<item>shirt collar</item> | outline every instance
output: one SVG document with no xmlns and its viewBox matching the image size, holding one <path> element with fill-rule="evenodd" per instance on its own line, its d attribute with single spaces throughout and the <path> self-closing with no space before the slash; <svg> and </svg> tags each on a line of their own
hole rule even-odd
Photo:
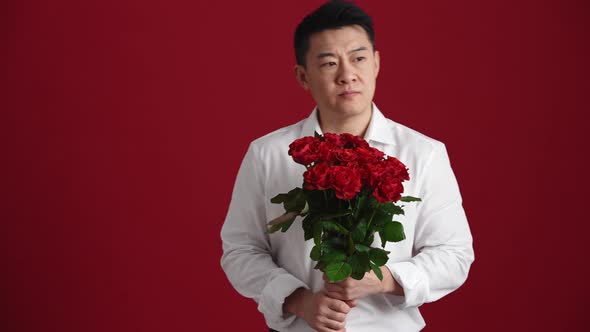
<svg viewBox="0 0 590 332">
<path fill-rule="evenodd" d="M 395 145 L 395 141 L 393 133 L 390 126 L 388 125 L 388 121 L 374 103 L 372 105 L 372 115 L 364 139 L 368 141 L 374 141 L 387 144 Z M 314 136 L 315 133 L 322 134 L 318 119 L 318 108 L 316 106 L 308 118 L 304 122 L 302 130 L 302 136 Z"/>
</svg>

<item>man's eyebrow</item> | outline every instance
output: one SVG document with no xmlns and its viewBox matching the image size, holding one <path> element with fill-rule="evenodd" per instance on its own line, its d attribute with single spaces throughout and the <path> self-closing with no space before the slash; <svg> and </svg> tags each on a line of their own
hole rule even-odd
<svg viewBox="0 0 590 332">
<path fill-rule="evenodd" d="M 348 52 L 349 54 L 360 51 L 367 50 L 367 47 L 363 46 L 360 47 L 355 49 Z"/>
<path fill-rule="evenodd" d="M 317 58 L 320 59 L 328 57 L 336 57 L 335 53 L 325 52 L 323 53 L 318 54 Z M 362 46 L 348 52 L 348 54 L 349 54 L 360 51 L 367 50 L 367 47 L 363 46 Z"/>
<path fill-rule="evenodd" d="M 337 56 L 333 53 L 325 52 L 326 53 L 321 53 L 317 55 L 317 59 L 322 59 L 328 57 L 335 57 Z"/>
</svg>

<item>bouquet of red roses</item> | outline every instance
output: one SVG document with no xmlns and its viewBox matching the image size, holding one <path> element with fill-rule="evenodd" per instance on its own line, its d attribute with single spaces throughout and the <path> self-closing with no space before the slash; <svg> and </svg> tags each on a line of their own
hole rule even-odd
<svg viewBox="0 0 590 332">
<path fill-rule="evenodd" d="M 279 194 L 271 199 L 272 203 L 282 203 L 285 209 L 285 214 L 269 223 L 268 233 L 273 233 L 279 230 L 286 232 L 298 215 L 305 217 L 302 222 L 305 241 L 313 239 L 315 244 L 310 254 L 311 259 L 318 262 L 315 268 L 323 271 L 331 282 L 338 282 L 350 277 L 361 280 L 366 272 L 372 270 L 382 280 L 381 268 L 387 261 L 389 252 L 384 250 L 386 242 L 397 242 L 405 239 L 403 224 L 392 220 L 395 215 L 404 214 L 403 207 L 394 203 L 399 201 L 406 202 L 420 201 L 419 198 L 408 196 L 402 197 L 403 189 L 402 182 L 410 179 L 406 166 L 398 160 L 372 147 L 362 138 L 348 134 L 326 134 L 313 137 L 303 137 L 292 142 L 289 147 L 289 154 L 295 162 L 302 164 L 308 169 L 303 173 L 304 182 L 302 188 L 295 188 L 287 193 Z M 375 233 L 379 234 L 382 248 L 372 248 Z"/>
</svg>

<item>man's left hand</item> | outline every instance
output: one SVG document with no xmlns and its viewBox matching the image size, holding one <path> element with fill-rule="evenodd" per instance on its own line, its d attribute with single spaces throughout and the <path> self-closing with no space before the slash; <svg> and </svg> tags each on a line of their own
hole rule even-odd
<svg viewBox="0 0 590 332">
<path fill-rule="evenodd" d="M 338 283 L 330 283 L 324 273 L 324 279 L 325 283 L 324 290 L 329 297 L 345 301 L 351 301 L 374 294 L 382 293 L 384 290 L 384 286 L 372 270 L 364 275 L 363 279 L 357 280 L 350 277 Z"/>
</svg>

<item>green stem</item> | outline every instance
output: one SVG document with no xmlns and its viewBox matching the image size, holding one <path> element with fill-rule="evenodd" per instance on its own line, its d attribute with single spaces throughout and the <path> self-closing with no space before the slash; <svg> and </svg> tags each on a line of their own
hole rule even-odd
<svg viewBox="0 0 590 332">
<path fill-rule="evenodd" d="M 380 203 L 377 203 L 369 220 L 367 228 L 367 232 L 369 232 L 372 221 L 376 213 L 377 208 L 378 208 Z"/>
<path fill-rule="evenodd" d="M 355 251 L 354 242 L 351 235 L 349 233 L 348 240 L 348 255 L 351 256 L 354 252 Z"/>
<path fill-rule="evenodd" d="M 357 202 L 355 210 L 354 209 L 353 214 L 355 219 L 358 218 L 359 211 L 360 207 L 360 203 L 361 199 L 360 198 L 360 194 L 358 198 L 357 196 Z"/>
</svg>

